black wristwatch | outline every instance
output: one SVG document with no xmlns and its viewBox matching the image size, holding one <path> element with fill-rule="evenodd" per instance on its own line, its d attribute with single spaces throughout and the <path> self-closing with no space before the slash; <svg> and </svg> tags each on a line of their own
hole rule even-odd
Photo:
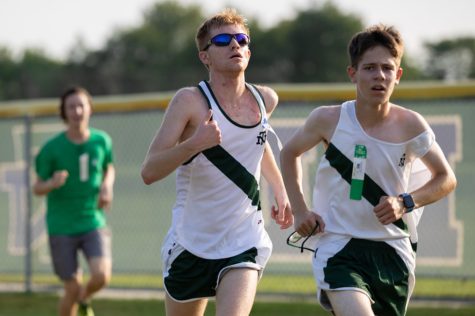
<svg viewBox="0 0 475 316">
<path fill-rule="evenodd" d="M 404 206 L 406 210 L 406 213 L 412 212 L 415 206 L 414 200 L 413 200 L 412 196 L 408 193 L 403 193 L 398 196 L 403 199 L 402 200 Z"/>
</svg>

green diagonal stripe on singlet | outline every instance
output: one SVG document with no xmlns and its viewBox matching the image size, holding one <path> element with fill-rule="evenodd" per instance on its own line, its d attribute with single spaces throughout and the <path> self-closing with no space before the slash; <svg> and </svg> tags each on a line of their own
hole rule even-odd
<svg viewBox="0 0 475 316">
<path fill-rule="evenodd" d="M 343 179 L 351 185 L 351 179 L 353 167 L 352 161 L 345 156 L 342 152 L 331 143 L 330 143 L 325 153 L 325 155 L 331 166 L 336 169 Z M 364 180 L 362 196 L 372 205 L 375 206 L 379 203 L 381 196 L 387 196 L 383 189 L 366 174 L 365 173 Z M 405 231 L 409 231 L 406 225 L 402 219 L 400 219 L 392 223 L 399 228 Z"/>
<path fill-rule="evenodd" d="M 258 184 L 254 176 L 238 161 L 225 150 L 225 149 L 218 145 L 202 152 L 212 164 L 216 166 L 219 170 L 242 190 L 249 198 L 252 202 L 252 206 L 257 206 L 257 210 L 261 210 L 261 205 L 260 205 Z"/>
</svg>

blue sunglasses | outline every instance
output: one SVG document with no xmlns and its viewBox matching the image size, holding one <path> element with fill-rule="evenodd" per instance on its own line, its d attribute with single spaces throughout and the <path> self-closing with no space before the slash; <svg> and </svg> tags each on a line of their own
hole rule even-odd
<svg viewBox="0 0 475 316">
<path fill-rule="evenodd" d="M 213 44 L 217 46 L 222 47 L 228 46 L 231 42 L 233 38 L 236 40 L 241 47 L 248 45 L 250 43 L 250 39 L 248 35 L 244 33 L 228 34 L 230 33 L 223 33 L 215 36 L 209 40 L 207 44 L 203 49 L 204 52 L 206 50 Z"/>
</svg>

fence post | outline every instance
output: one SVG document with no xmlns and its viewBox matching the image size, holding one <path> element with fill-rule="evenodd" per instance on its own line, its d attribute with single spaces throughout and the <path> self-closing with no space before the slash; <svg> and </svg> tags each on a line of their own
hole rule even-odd
<svg viewBox="0 0 475 316">
<path fill-rule="evenodd" d="M 25 223 L 26 227 L 25 238 L 26 245 L 25 266 L 25 291 L 28 293 L 32 292 L 32 247 L 31 243 L 32 233 L 31 231 L 32 227 L 31 223 L 32 211 L 32 184 L 30 174 L 32 163 L 31 151 L 32 143 L 32 117 L 28 114 L 24 117 L 25 129 L 25 145 L 24 152 L 26 165 L 25 172 L 25 182 L 27 186 L 26 191 L 26 208 L 27 214 Z"/>
</svg>

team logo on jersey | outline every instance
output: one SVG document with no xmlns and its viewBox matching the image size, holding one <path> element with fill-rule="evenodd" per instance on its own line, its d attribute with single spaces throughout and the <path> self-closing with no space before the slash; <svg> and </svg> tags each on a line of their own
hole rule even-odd
<svg viewBox="0 0 475 316">
<path fill-rule="evenodd" d="M 267 133 L 266 131 L 259 132 L 259 135 L 257 136 L 257 140 L 256 144 L 259 145 L 264 145 L 266 141 Z"/>
<path fill-rule="evenodd" d="M 405 153 L 401 156 L 398 166 L 400 167 L 404 167 L 406 158 L 406 154 Z"/>
</svg>

